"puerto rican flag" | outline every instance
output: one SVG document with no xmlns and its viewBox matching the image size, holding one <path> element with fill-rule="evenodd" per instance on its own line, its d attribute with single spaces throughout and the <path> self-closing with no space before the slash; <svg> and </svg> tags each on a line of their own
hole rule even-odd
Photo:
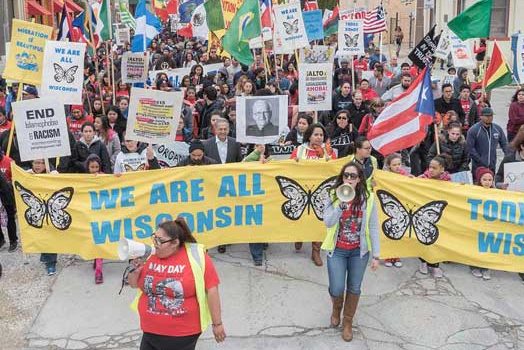
<svg viewBox="0 0 524 350">
<path fill-rule="evenodd" d="M 66 3 L 64 1 L 59 27 L 59 31 L 57 36 L 57 40 L 60 41 L 77 41 L 72 38 L 72 21 L 67 11 L 66 7 Z M 74 38 L 77 39 L 79 38 Z"/>
<path fill-rule="evenodd" d="M 432 124 L 435 114 L 435 110 L 431 82 L 430 70 L 426 67 L 413 83 L 407 91 L 392 101 L 382 112 L 374 122 L 368 134 L 368 138 L 372 146 L 384 156 L 415 145 L 422 141 L 425 137 L 427 132 L 427 127 Z"/>
</svg>

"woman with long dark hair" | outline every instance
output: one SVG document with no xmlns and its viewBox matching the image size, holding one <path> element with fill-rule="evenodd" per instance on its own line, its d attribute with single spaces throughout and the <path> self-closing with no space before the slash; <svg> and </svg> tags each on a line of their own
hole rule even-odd
<svg viewBox="0 0 524 350">
<path fill-rule="evenodd" d="M 226 336 L 221 318 L 220 298 L 218 289 L 219 279 L 212 260 L 205 252 L 203 246 L 197 243 L 186 222 L 182 217 L 175 220 L 161 223 L 156 231 L 151 237 L 155 247 L 155 253 L 148 258 L 146 262 L 139 259 L 133 260 L 136 270 L 129 274 L 128 281 L 131 288 L 139 288 L 142 292 L 138 302 L 138 311 L 143 335 L 140 350 L 165 349 L 176 349 L 193 350 L 201 334 L 211 325 L 216 342 L 223 342 Z M 159 270 L 158 266 L 164 267 Z"/>
<path fill-rule="evenodd" d="M 360 164 L 351 161 L 343 166 L 329 195 L 325 202 L 325 208 L 323 214 L 323 219 L 327 229 L 327 233 L 321 248 L 328 251 L 327 263 L 329 282 L 329 291 L 333 305 L 330 325 L 337 328 L 340 323 L 340 315 L 343 308 L 343 323 L 342 338 L 346 341 L 351 341 L 353 337 L 352 326 L 361 293 L 361 285 L 369 258 L 372 257 L 371 268 L 374 272 L 378 268 L 380 251 L 379 238 L 379 221 L 373 194 L 369 192 L 364 172 Z M 356 195 L 351 201 L 344 202 L 337 198 L 336 189 L 343 184 L 350 185 Z"/>
<path fill-rule="evenodd" d="M 512 98 L 508 113 L 509 115 L 507 126 L 507 134 L 508 142 L 511 142 L 517 133 L 519 129 L 524 123 L 524 88 L 519 88 L 515 93 Z"/>
</svg>

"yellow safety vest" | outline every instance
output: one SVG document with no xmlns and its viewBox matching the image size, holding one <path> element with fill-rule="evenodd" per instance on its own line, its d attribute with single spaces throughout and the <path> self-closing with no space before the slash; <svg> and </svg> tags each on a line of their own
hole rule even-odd
<svg viewBox="0 0 524 350">
<path fill-rule="evenodd" d="M 200 315 L 201 330 L 203 333 L 212 322 L 211 316 L 207 300 L 207 295 L 205 287 L 204 275 L 205 269 L 205 254 L 203 245 L 195 243 L 185 243 L 184 246 L 186 250 L 193 275 L 196 289 L 197 301 L 199 305 Z M 138 312 L 138 305 L 139 299 L 143 292 L 138 288 L 137 294 L 130 307 L 133 311 Z"/>
<path fill-rule="evenodd" d="M 331 227 L 328 227 L 326 236 L 322 244 L 321 249 L 329 251 L 333 251 L 335 248 L 335 243 L 338 232 L 339 226 L 338 222 Z M 366 203 L 366 223 L 365 234 L 367 246 L 369 251 L 371 251 L 371 243 L 369 231 L 369 222 L 371 214 L 374 201 L 374 195 L 371 191 Z M 339 200 L 332 196 L 333 200 L 333 206 L 339 205 Z"/>
</svg>

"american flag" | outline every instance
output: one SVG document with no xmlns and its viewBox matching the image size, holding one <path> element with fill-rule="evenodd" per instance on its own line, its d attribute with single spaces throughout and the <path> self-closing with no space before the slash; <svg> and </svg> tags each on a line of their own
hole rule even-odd
<svg viewBox="0 0 524 350">
<path fill-rule="evenodd" d="M 382 6 L 377 6 L 373 11 L 367 12 L 366 16 L 364 20 L 364 33 L 368 34 L 372 34 L 379 33 L 388 29 L 387 28 L 385 17 L 385 13 Z"/>
</svg>

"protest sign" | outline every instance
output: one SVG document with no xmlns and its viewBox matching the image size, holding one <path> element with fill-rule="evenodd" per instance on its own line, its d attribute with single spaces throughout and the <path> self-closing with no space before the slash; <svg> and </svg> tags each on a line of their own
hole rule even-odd
<svg viewBox="0 0 524 350">
<path fill-rule="evenodd" d="M 362 19 L 362 20 L 366 18 L 367 10 L 366 8 L 362 7 L 357 7 L 359 8 L 345 9 L 340 11 L 339 14 L 339 19 L 341 20 Z"/>
<path fill-rule="evenodd" d="M 263 40 L 261 36 L 260 36 L 249 40 L 249 48 L 252 49 L 260 49 L 264 47 L 263 42 Z"/>
<path fill-rule="evenodd" d="M 439 41 L 436 49 L 433 55 L 434 57 L 439 58 L 443 60 L 447 60 L 451 48 L 451 44 L 449 36 L 449 30 L 446 26 L 442 33 L 441 33 Z"/>
<path fill-rule="evenodd" d="M 117 46 L 124 46 L 129 43 L 130 43 L 130 31 L 128 27 L 125 27 L 121 28 L 117 28 L 115 31 L 115 37 Z"/>
<path fill-rule="evenodd" d="M 322 10 L 314 10 L 310 11 L 306 11 L 302 13 L 304 24 L 306 31 L 307 37 L 309 41 L 320 40 L 324 40 L 324 34 L 322 20 Z"/>
<path fill-rule="evenodd" d="M 333 63 L 335 54 L 335 48 L 330 46 L 324 45 L 312 45 L 314 46 L 302 48 L 300 51 L 300 63 L 329 63 L 329 62 Z"/>
<path fill-rule="evenodd" d="M 281 133 L 287 128 L 288 98 L 284 95 L 276 95 L 274 96 L 248 96 L 250 97 L 237 96 L 236 101 L 237 121 L 236 134 L 236 138 L 238 142 L 244 143 L 265 144 L 274 142 L 279 139 Z"/>
<path fill-rule="evenodd" d="M 58 41 L 47 41 L 44 52 L 43 72 L 42 81 L 40 92 L 42 97 L 52 97 L 64 104 L 81 104 L 83 100 L 82 97 L 82 91 L 84 79 L 83 73 L 86 44 Z"/>
<path fill-rule="evenodd" d="M 213 64 L 207 64 L 202 66 L 203 68 L 203 75 L 206 76 L 209 74 L 217 74 L 220 69 L 224 67 L 223 63 L 215 63 Z"/>
<path fill-rule="evenodd" d="M 43 64 L 43 57 L 46 40 L 50 40 L 53 29 L 52 27 L 16 19 L 12 19 L 12 26 L 11 43 L 5 69 L 3 73 L 4 78 L 35 85 L 40 85 L 42 80 Z"/>
<path fill-rule="evenodd" d="M 416 66 L 422 69 L 427 66 L 431 66 L 434 62 L 435 58 L 433 57 L 437 47 L 437 43 L 433 40 L 435 29 L 435 25 L 431 29 L 422 39 L 409 54 L 408 57 Z"/>
<path fill-rule="evenodd" d="M 190 68 L 177 68 L 179 69 L 167 70 L 163 70 L 149 71 L 148 75 L 150 80 L 151 84 L 153 84 L 159 74 L 163 73 L 167 75 L 169 81 L 173 87 L 180 87 L 182 80 L 183 77 L 190 74 Z"/>
<path fill-rule="evenodd" d="M 331 110 L 332 106 L 332 63 L 322 63 L 310 64 L 300 63 L 299 68 L 299 111 L 316 111 Z"/>
<path fill-rule="evenodd" d="M 40 98 L 20 101 L 12 103 L 18 145 L 20 153 L 20 160 L 25 161 L 55 157 L 67 156 L 71 154 L 68 132 L 63 104 L 57 102 L 55 98 L 51 97 Z"/>
<path fill-rule="evenodd" d="M 364 41 L 363 24 L 363 20 L 341 20 L 338 24 L 338 46 L 340 55 L 359 55 L 364 54 Z"/>
<path fill-rule="evenodd" d="M 189 144 L 184 142 L 176 141 L 169 141 L 161 144 L 157 144 L 153 146 L 158 161 L 161 167 L 164 168 L 175 167 L 183 160 L 189 156 Z"/>
<path fill-rule="evenodd" d="M 276 41 L 279 41 L 279 45 L 285 47 L 285 50 L 294 50 L 309 46 L 309 43 L 304 24 L 300 7 L 300 2 L 292 4 L 273 6 L 275 17 L 275 23 L 274 21 L 275 29 L 274 36 Z"/>
<path fill-rule="evenodd" d="M 150 237 L 160 222 L 180 217 L 184 218 L 198 241 L 208 248 L 222 244 L 269 242 L 323 241 L 327 229 L 322 221 L 323 207 L 314 199 L 325 198 L 329 186 L 348 159 L 340 159 L 322 163 L 320 167 L 318 161 L 281 161 L 262 164 L 258 162 L 236 163 L 206 166 L 206 171 L 195 172 L 193 167 L 127 173 L 118 178 L 111 175 L 97 175 L 97 188 L 93 188 L 93 177 L 64 174 L 33 176 L 14 165 L 13 178 L 21 238 L 24 253 L 50 252 L 55 253 L 77 254 L 86 259 L 99 258 L 116 258 L 118 242 L 122 237 L 151 244 Z M 376 169 L 374 176 L 376 183 L 374 204 L 379 214 L 380 257 L 421 257 L 430 262 L 447 261 L 493 269 L 518 272 L 524 271 L 524 247 L 522 231 L 524 215 L 521 211 L 522 194 L 513 192 L 425 179 L 415 179 Z M 50 200 L 65 192 L 65 197 L 58 207 L 50 205 Z M 24 213 L 37 205 L 50 210 L 40 210 L 35 217 Z M 24 202 L 22 195 L 30 199 Z"/>
<path fill-rule="evenodd" d="M 176 130 L 179 122 L 182 105 L 183 92 L 169 92 L 147 89 L 137 88 L 133 87 L 131 91 L 126 131 L 126 137 L 129 139 L 149 143 L 163 143 L 174 139 L 176 135 Z"/>
<path fill-rule="evenodd" d="M 508 190 L 515 191 L 524 192 L 524 162 L 519 162 L 504 163 L 504 183 L 508 184 Z"/>
<path fill-rule="evenodd" d="M 296 147 L 293 145 L 275 145 L 269 144 L 265 146 L 268 150 L 269 158 L 273 160 L 277 160 L 290 159 L 292 153 Z"/>
<path fill-rule="evenodd" d="M 131 84 L 136 83 L 144 83 L 148 77 L 149 55 L 146 51 L 145 53 L 141 52 L 134 53 L 129 51 L 123 53 L 121 61 L 121 76 L 122 82 Z"/>
<path fill-rule="evenodd" d="M 524 84 L 524 34 L 521 33 L 515 36 L 517 37 L 512 36 L 512 49 L 514 57 L 513 62 L 513 69 L 515 78 L 520 84 Z"/>
<path fill-rule="evenodd" d="M 522 194 L 494 189 L 485 189 L 479 186 L 466 185 L 427 179 L 412 179 L 404 176 L 376 170 L 374 177 L 376 184 L 374 188 L 381 226 L 381 257 L 421 257 L 429 262 L 450 261 L 487 268 L 519 272 L 524 271 L 524 236 L 521 231 L 524 220 L 524 214 L 522 206 Z"/>
<path fill-rule="evenodd" d="M 474 59 L 472 47 L 470 41 L 463 41 L 455 34 L 451 31 L 449 31 L 449 35 L 451 48 L 450 47 L 453 61 L 453 65 L 456 67 L 470 68 L 471 69 L 476 68 L 476 63 Z"/>
</svg>

